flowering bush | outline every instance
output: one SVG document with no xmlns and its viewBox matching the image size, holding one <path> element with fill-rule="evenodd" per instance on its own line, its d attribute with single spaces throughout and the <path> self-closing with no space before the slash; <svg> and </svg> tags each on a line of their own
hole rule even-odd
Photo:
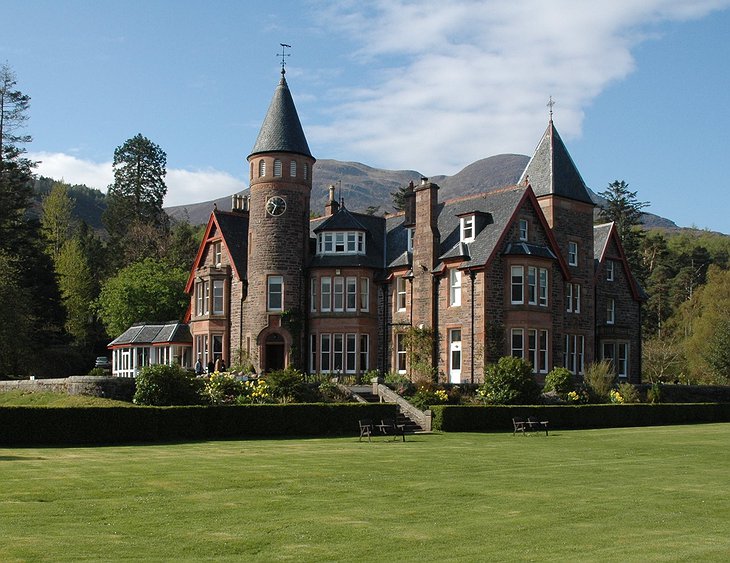
<svg viewBox="0 0 730 563">
<path fill-rule="evenodd" d="M 274 402 L 270 389 L 266 381 L 262 379 L 252 380 L 242 383 L 242 392 L 236 398 L 236 404 L 240 405 L 251 404 L 261 404 Z"/>
<path fill-rule="evenodd" d="M 229 404 L 233 404 L 238 396 L 243 393 L 243 382 L 236 380 L 233 375 L 225 372 L 218 372 L 216 371 L 205 380 L 205 386 L 203 392 L 209 403 L 214 405 Z"/>
<path fill-rule="evenodd" d="M 581 398 L 577 392 L 575 391 L 570 391 L 567 395 L 567 400 L 572 403 L 575 403 L 580 402 Z"/>
<path fill-rule="evenodd" d="M 413 405 L 422 410 L 427 409 L 429 406 L 434 405 L 444 404 L 448 402 L 448 394 L 442 389 L 429 389 L 422 385 L 410 400 Z"/>
<path fill-rule="evenodd" d="M 623 404 L 624 403 L 624 399 L 621 394 L 617 391 L 612 389 L 609 393 L 609 399 L 611 403 L 619 404 Z"/>
</svg>

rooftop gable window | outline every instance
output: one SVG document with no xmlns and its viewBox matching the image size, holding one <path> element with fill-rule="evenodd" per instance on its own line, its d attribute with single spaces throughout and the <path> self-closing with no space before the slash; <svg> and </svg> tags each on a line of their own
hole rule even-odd
<svg viewBox="0 0 730 563">
<path fill-rule="evenodd" d="M 317 255 L 342 254 L 357 254 L 362 255 L 366 253 L 366 233 L 361 231 L 329 231 L 317 233 Z"/>
</svg>

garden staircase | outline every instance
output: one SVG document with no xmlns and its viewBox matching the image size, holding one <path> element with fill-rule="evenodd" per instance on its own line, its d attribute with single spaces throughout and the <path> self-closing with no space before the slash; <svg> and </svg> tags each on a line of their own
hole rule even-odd
<svg viewBox="0 0 730 563">
<path fill-rule="evenodd" d="M 378 403 L 382 402 L 395 403 L 398 409 L 397 420 L 397 424 L 404 424 L 406 434 L 412 434 L 431 431 L 431 411 L 421 411 L 414 406 L 401 396 L 396 393 L 386 386 L 380 383 L 374 383 L 371 385 L 361 385 L 349 386 L 348 390 L 355 399 L 361 402 L 369 402 Z"/>
</svg>

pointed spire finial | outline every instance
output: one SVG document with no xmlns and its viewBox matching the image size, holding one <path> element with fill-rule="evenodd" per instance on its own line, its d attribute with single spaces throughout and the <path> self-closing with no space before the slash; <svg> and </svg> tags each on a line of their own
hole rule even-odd
<svg viewBox="0 0 730 563">
<path fill-rule="evenodd" d="M 285 57 L 289 57 L 291 53 L 286 53 L 285 50 L 287 48 L 291 49 L 291 45 L 280 43 L 281 48 L 282 46 L 282 51 L 281 53 L 276 55 L 276 56 L 281 57 L 281 72 L 282 76 L 284 76 L 286 71 L 285 70 Z"/>
<path fill-rule="evenodd" d="M 551 123 L 553 119 L 553 106 L 557 103 L 553 100 L 552 96 L 549 96 L 549 100 L 547 104 L 546 105 L 549 109 L 549 117 Z"/>
</svg>

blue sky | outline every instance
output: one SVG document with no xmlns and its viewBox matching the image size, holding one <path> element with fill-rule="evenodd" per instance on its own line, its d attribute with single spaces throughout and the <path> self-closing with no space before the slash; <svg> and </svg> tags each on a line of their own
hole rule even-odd
<svg viewBox="0 0 730 563">
<path fill-rule="evenodd" d="M 0 35 L 0 62 L 7 62 L 16 73 L 19 88 L 32 97 L 27 131 L 35 140 L 27 147 L 41 174 L 103 189 L 112 181 L 111 163 L 114 148 L 139 132 L 165 149 L 168 160 L 166 205 L 190 203 L 230 194 L 246 186 L 246 161 L 279 77 L 279 42 L 293 45 L 287 61 L 287 76 L 313 155 L 392 169 L 412 169 L 428 176 L 455 173 L 477 159 L 501 153 L 531 154 L 547 125 L 547 97 L 554 96 L 554 121 L 585 180 L 594 191 L 601 191 L 614 179 L 623 179 L 654 212 L 680 224 L 730 233 L 724 166 L 730 147 L 730 0 L 615 0 L 599 3 L 576 0 L 470 1 L 466 0 L 280 1 L 96 0 L 0 1 L 0 10 L 6 22 Z"/>
</svg>

